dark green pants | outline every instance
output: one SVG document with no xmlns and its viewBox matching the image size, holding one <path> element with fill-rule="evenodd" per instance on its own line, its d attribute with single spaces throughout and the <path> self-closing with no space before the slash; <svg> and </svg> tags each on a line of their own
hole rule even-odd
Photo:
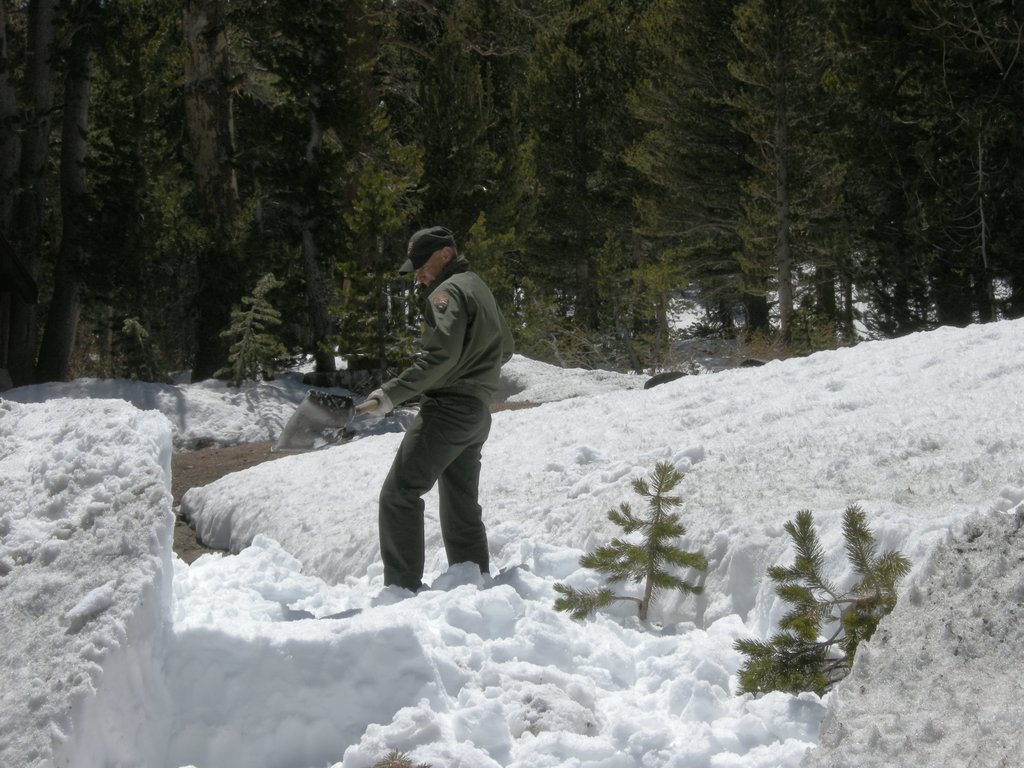
<svg viewBox="0 0 1024 768">
<path fill-rule="evenodd" d="M 439 522 L 449 565 L 472 561 L 485 573 L 490 569 L 486 532 L 478 499 L 481 451 L 490 431 L 491 418 L 488 406 L 476 397 L 465 395 L 446 395 L 441 398 L 424 397 L 418 415 L 406 433 L 382 488 L 379 499 L 379 533 L 385 585 L 395 585 L 415 591 L 421 586 L 424 567 L 424 496 L 437 482 L 439 494 Z"/>
</svg>

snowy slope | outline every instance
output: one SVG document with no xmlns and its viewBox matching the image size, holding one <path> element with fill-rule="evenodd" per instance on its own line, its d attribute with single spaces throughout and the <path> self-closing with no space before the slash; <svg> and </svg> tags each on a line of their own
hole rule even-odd
<svg viewBox="0 0 1024 768">
<path fill-rule="evenodd" d="M 782 557 L 788 545 L 781 526 L 800 509 L 810 509 L 823 527 L 823 544 L 839 546 L 841 512 L 853 502 L 862 505 L 885 548 L 899 547 L 917 564 L 953 523 L 997 505 L 1003 485 L 1021 485 L 1024 339 L 1019 322 L 923 334 L 736 371 L 680 379 L 650 390 L 622 390 L 495 415 L 491 439 L 485 447 L 481 494 L 492 536 L 492 562 L 498 569 L 525 563 L 534 568 L 550 547 L 586 550 L 616 533 L 604 513 L 631 497 L 630 480 L 666 458 L 687 472 L 681 488 L 689 547 L 703 549 L 712 561 L 705 597 L 696 604 L 666 604 L 666 621 L 691 620 L 702 626 L 734 612 L 745 619 L 761 598 L 757 628 L 766 632 L 772 603 L 759 594 L 766 566 Z M 258 466 L 186 494 L 182 505 L 205 541 L 238 551 L 261 532 L 279 542 L 311 572 L 332 583 L 365 572 L 377 563 L 376 497 L 401 435 L 388 434 Z M 428 569 L 439 573 L 444 566 L 437 525 L 428 525 Z"/>
<path fill-rule="evenodd" d="M 227 444 L 249 434 L 272 436 L 266 414 L 302 398 L 293 381 L 251 387 L 240 393 L 206 386 L 165 388 L 112 382 L 77 382 L 60 393 L 78 398 L 118 397 L 128 392 L 169 418 L 103 399 L 47 400 L 36 387 L 16 390 L 0 403 L 0 622 L 12 629 L 0 702 L 0 766 L 177 768 L 365 768 L 394 748 L 431 765 L 518 768 L 558 766 L 674 768 L 1013 765 L 1022 745 L 1015 726 L 1024 714 L 1013 674 L 1024 650 L 1018 615 L 1024 594 L 1020 529 L 1024 496 L 1024 321 L 933 332 L 750 369 L 686 378 L 644 391 L 641 378 L 554 369 L 517 357 L 506 369 L 505 397 L 546 403 L 534 409 L 498 412 L 484 458 L 483 500 L 491 541 L 493 576 L 443 562 L 435 520 L 436 495 L 428 496 L 428 590 L 417 596 L 383 588 L 376 546 L 376 495 L 400 438 L 386 421 L 368 426 L 350 443 L 261 465 L 189 493 L 183 503 L 205 536 L 240 553 L 175 563 L 171 582 L 167 472 L 171 441 Z M 828 696 L 736 696 L 736 637 L 767 636 L 781 611 L 763 577 L 767 565 L 792 557 L 781 526 L 801 508 L 812 509 L 837 580 L 845 579 L 838 522 L 850 503 L 859 503 L 885 547 L 899 548 L 915 562 L 899 605 L 861 655 L 851 678 Z M 687 471 L 681 488 L 688 549 L 702 549 L 712 562 L 703 599 L 663 599 L 643 626 L 623 606 L 581 624 L 551 609 L 556 581 L 594 586 L 595 575 L 578 567 L 579 555 L 615 534 L 604 513 L 633 497 L 629 482 L 665 458 Z"/>
</svg>

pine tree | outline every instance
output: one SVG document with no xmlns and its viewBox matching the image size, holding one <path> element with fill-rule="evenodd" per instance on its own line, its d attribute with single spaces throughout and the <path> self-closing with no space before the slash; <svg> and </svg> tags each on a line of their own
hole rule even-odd
<svg viewBox="0 0 1024 768">
<path fill-rule="evenodd" d="M 622 337 L 621 328 L 630 326 L 632 308 L 626 300 L 634 267 L 644 255 L 633 234 L 635 222 L 632 199 L 646 181 L 625 162 L 625 151 L 639 135 L 640 125 L 629 111 L 626 96 L 639 76 L 637 24 L 647 2 L 640 0 L 616 3 L 588 0 L 559 6 L 533 41 L 528 70 L 526 113 L 539 216 L 532 231 L 524 234 L 523 264 L 536 290 L 547 293 L 536 301 L 551 308 L 545 345 L 554 347 L 550 357 L 567 359 L 565 347 L 582 339 L 588 354 L 575 364 L 604 365 Z M 548 357 L 546 348 L 535 349 L 527 343 L 524 352 Z"/>
<path fill-rule="evenodd" d="M 117 342 L 117 374 L 122 377 L 140 381 L 155 382 L 161 381 L 165 378 L 158 363 L 158 350 L 148 330 L 137 317 L 129 317 L 124 320 Z"/>
<path fill-rule="evenodd" d="M 666 251 L 685 277 L 699 286 L 703 302 L 727 334 L 732 334 L 734 307 L 745 306 L 748 333 L 767 331 L 768 311 L 763 276 L 744 272 L 751 262 L 740 258 L 744 248 L 739 234 L 741 187 L 751 173 L 752 139 L 734 127 L 739 114 L 725 97 L 734 87 L 727 63 L 737 56 L 738 44 L 730 26 L 738 0 L 657 0 L 648 8 L 642 22 L 642 52 L 646 59 L 643 77 L 630 94 L 630 110 L 645 125 L 642 137 L 627 151 L 627 162 L 649 180 L 652 188 L 636 199 L 644 235 Z M 684 283 L 676 279 L 676 290 Z"/>
<path fill-rule="evenodd" d="M 167 362 L 164 371 L 186 369 L 195 351 L 195 296 L 204 277 L 197 272 L 197 257 L 211 247 L 209 232 L 192 213 L 194 186 L 181 142 L 185 118 L 181 94 L 184 48 L 180 43 L 181 3 L 176 0 L 136 0 L 108 5 L 113 30 L 99 54 L 91 84 L 94 107 L 90 121 L 89 176 L 94 201 L 90 212 L 88 272 L 83 321 L 97 327 L 99 350 L 82 349 L 103 365 L 115 365 L 107 342 L 122 335 L 122 318 L 135 318 L 150 333 L 150 343 Z M 217 331 L 226 323 L 230 313 L 225 312 Z M 270 269 L 255 267 L 257 275 Z"/>
<path fill-rule="evenodd" d="M 272 377 L 277 361 L 286 354 L 285 346 L 267 329 L 281 325 L 281 314 L 269 302 L 267 295 L 281 284 L 271 272 L 261 278 L 252 295 L 242 299 L 245 309 L 237 307 L 232 310 L 230 327 L 221 333 L 222 338 L 232 341 L 229 354 L 229 366 L 218 371 L 216 376 L 228 376 L 233 386 L 239 386 L 244 379 L 256 379 L 262 374 L 268 378 Z"/>
<path fill-rule="evenodd" d="M 812 297 L 833 291 L 831 284 L 811 293 L 804 290 L 809 272 L 817 282 L 833 264 L 832 247 L 838 188 L 845 173 L 822 126 L 828 124 L 827 104 L 821 94 L 820 79 L 827 66 L 828 56 L 819 39 L 826 19 L 820 4 L 795 0 L 743 0 L 737 6 L 732 29 L 738 44 L 737 55 L 728 66 L 736 85 L 727 100 L 738 115 L 733 126 L 749 138 L 753 150 L 748 156 L 752 172 L 743 185 L 741 234 L 746 274 L 760 275 L 775 294 L 780 336 L 788 344 L 792 337 L 794 314 L 799 304 L 813 303 Z"/>
<path fill-rule="evenodd" d="M 616 595 L 609 586 L 592 590 L 579 590 L 564 584 L 555 584 L 555 590 L 561 595 L 554 604 L 556 610 L 570 612 L 574 619 L 581 620 L 618 600 L 633 601 L 638 604 L 638 617 L 646 621 L 651 602 L 660 591 L 674 589 L 698 595 L 702 588 L 691 584 L 668 569 L 692 568 L 701 572 L 707 569 L 707 561 L 702 553 L 682 551 L 673 540 L 685 535 L 686 530 L 676 514 L 669 510 L 682 504 L 681 497 L 668 495 L 682 479 L 682 474 L 666 461 L 655 465 L 650 484 L 645 478 L 634 479 L 633 489 L 639 495 L 648 499 L 649 512 L 646 516 L 636 516 L 626 502 L 608 513 L 608 518 L 628 535 L 640 533 L 639 544 L 618 538 L 579 559 L 581 566 L 599 571 L 612 582 L 630 581 L 644 584 L 643 598 Z"/>
<path fill-rule="evenodd" d="M 394 73 L 384 59 L 394 39 L 391 23 L 397 11 L 374 10 L 365 0 L 333 0 L 311 4 L 248 1 L 232 3 L 232 19 L 246 30 L 246 53 L 252 60 L 248 70 L 252 81 L 240 102 L 240 125 L 251 144 L 246 151 L 260 198 L 260 241 L 248 245 L 257 253 L 265 252 L 268 237 L 291 262 L 278 270 L 293 295 L 304 300 L 287 314 L 306 319 L 309 332 L 299 342 L 313 353 L 318 371 L 334 370 L 335 346 L 342 340 L 342 353 L 393 359 L 397 356 L 391 340 L 406 337 L 394 274 L 408 234 L 401 230 L 420 202 L 412 200 L 420 173 L 420 149 L 391 122 L 395 111 L 387 103 Z"/>
<path fill-rule="evenodd" d="M 780 631 L 768 641 L 749 639 L 736 641 L 735 648 L 748 657 L 739 672 L 740 694 L 779 690 L 792 693 L 812 691 L 822 695 L 849 673 L 859 642 L 870 639 L 882 617 L 890 613 L 896 604 L 898 582 L 910 571 L 910 563 L 901 553 L 890 551 L 876 556 L 877 544 L 860 508 L 853 504 L 844 512 L 843 531 L 848 559 L 859 580 L 845 593 L 824 576 L 826 557 L 813 526 L 813 515 L 808 509 L 798 512 L 795 521 L 788 521 L 784 526 L 797 551 L 792 566 L 772 566 L 767 575 L 775 583 L 776 594 L 793 606 L 779 622 Z M 823 631 L 832 632 L 826 639 Z"/>
<path fill-rule="evenodd" d="M 414 765 L 412 761 L 407 755 L 396 750 L 393 750 L 384 758 L 374 764 L 372 768 L 431 768 L 430 764 L 422 763 Z"/>
</svg>

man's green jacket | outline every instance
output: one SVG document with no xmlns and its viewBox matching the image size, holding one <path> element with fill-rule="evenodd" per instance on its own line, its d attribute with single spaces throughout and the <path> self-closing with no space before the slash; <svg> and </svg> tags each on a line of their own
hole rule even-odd
<svg viewBox="0 0 1024 768">
<path fill-rule="evenodd" d="M 398 376 L 381 386 L 395 406 L 420 394 L 442 397 L 446 394 L 471 394 L 488 403 L 498 386 L 500 367 L 512 357 L 514 347 L 510 330 L 490 290 L 462 256 L 457 256 L 444 270 L 430 289 L 424 309 L 424 317 L 427 326 L 421 340 L 421 351 L 415 362 Z"/>
</svg>

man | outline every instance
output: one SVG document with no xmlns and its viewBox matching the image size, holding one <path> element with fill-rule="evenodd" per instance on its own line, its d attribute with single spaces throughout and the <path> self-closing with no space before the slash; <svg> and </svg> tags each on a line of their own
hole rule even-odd
<svg viewBox="0 0 1024 768">
<path fill-rule="evenodd" d="M 414 364 L 370 394 L 359 410 L 382 416 L 406 400 L 422 395 L 419 413 L 403 439 L 379 496 L 379 533 L 385 583 L 416 591 L 421 587 L 424 568 L 424 495 L 438 483 L 440 526 L 449 565 L 472 561 L 486 574 L 489 569 L 488 545 L 478 494 L 482 449 L 491 428 L 490 400 L 499 383 L 500 368 L 513 354 L 512 336 L 490 290 L 457 251 L 454 236 L 447 228 L 435 226 L 415 232 L 408 243 L 407 258 L 399 271 L 415 273 L 415 282 L 427 291 L 424 315 L 427 326 L 421 341 L 421 353 Z"/>
</svg>

